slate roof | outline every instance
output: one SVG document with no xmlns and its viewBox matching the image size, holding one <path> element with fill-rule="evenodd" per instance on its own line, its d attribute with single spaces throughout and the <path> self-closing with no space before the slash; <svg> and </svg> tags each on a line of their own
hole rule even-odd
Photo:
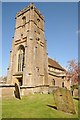
<svg viewBox="0 0 80 120">
<path fill-rule="evenodd" d="M 56 68 L 63 71 L 66 71 L 59 63 L 54 60 L 50 58 L 48 58 L 48 65 L 52 67 Z"/>
</svg>

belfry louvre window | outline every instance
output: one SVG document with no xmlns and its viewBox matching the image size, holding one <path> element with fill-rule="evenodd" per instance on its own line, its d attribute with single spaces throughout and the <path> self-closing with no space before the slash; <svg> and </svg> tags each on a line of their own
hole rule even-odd
<svg viewBox="0 0 80 120">
<path fill-rule="evenodd" d="M 26 23 L 26 18 L 25 15 L 22 19 L 23 23 L 24 26 Z"/>
<path fill-rule="evenodd" d="M 23 48 L 21 47 L 18 51 L 18 71 L 23 71 L 24 65 L 24 55 L 25 53 Z"/>
</svg>

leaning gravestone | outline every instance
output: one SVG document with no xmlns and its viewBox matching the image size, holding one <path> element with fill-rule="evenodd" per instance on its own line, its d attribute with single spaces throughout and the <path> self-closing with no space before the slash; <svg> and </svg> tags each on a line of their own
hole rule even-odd
<svg viewBox="0 0 80 120">
<path fill-rule="evenodd" d="M 54 95 L 54 100 L 58 111 L 59 110 L 69 113 L 74 114 L 76 113 L 75 110 L 73 100 L 71 94 L 71 92 L 65 88 L 56 88 L 58 89 L 54 90 L 53 97 Z"/>
<path fill-rule="evenodd" d="M 16 98 L 21 99 L 20 96 L 20 91 L 18 86 L 15 82 L 15 89 L 14 93 Z"/>
</svg>

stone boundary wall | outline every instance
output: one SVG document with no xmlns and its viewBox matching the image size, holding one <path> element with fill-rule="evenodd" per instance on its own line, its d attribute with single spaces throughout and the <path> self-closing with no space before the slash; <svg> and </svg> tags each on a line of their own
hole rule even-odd
<svg viewBox="0 0 80 120">
<path fill-rule="evenodd" d="M 49 88 L 49 86 L 47 85 L 40 85 L 42 86 L 30 87 L 21 87 L 20 91 L 21 95 L 21 96 L 25 96 L 30 94 L 34 94 L 38 93 L 43 94 L 48 94 Z"/>
<path fill-rule="evenodd" d="M 14 88 L 9 88 L 11 87 L 8 88 L 4 87 L 6 88 L 2 88 L 2 99 L 4 97 L 8 97 L 6 98 L 11 97 L 15 97 L 14 94 Z"/>
<path fill-rule="evenodd" d="M 38 85 L 40 86 L 30 87 L 24 86 L 20 86 L 19 90 L 20 88 L 20 96 L 26 96 L 30 94 L 39 94 L 37 93 L 44 94 L 53 94 L 54 90 L 58 88 L 58 86 L 54 86 L 44 85 Z M 3 97 L 8 97 L 6 98 L 11 97 L 15 97 L 14 90 L 15 92 L 15 85 L 3 85 L 1 86 L 0 84 L 0 90 L 2 94 L 1 96 L 0 94 L 0 97 L 5 98 Z M 19 86 L 18 85 L 18 87 L 19 87 Z"/>
<path fill-rule="evenodd" d="M 20 89 L 20 96 L 25 96 L 30 94 L 34 94 L 38 93 L 43 94 L 48 94 L 49 88 L 49 86 L 47 85 L 40 85 L 42 86 L 31 87 L 21 86 Z M 3 85 L 1 86 L 0 84 L 0 91 L 2 91 L 0 97 L 4 98 L 7 97 L 5 98 L 11 97 L 15 97 L 14 90 L 15 92 L 15 86 L 13 85 L 9 85 L 5 86 L 7 85 Z"/>
</svg>

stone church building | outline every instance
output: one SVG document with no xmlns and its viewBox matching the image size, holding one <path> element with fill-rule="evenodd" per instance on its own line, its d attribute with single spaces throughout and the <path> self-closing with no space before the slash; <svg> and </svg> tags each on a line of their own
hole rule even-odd
<svg viewBox="0 0 80 120">
<path fill-rule="evenodd" d="M 64 81 L 66 74 L 65 70 L 55 61 L 56 62 L 56 66 L 58 67 L 55 67 L 52 61 L 54 61 L 49 58 L 48 57 L 46 45 L 46 41 L 44 35 L 44 18 L 40 12 L 34 5 L 35 4 L 31 4 L 16 14 L 16 20 L 15 31 L 12 44 L 12 51 L 10 51 L 10 60 L 9 64 L 7 80 L 7 84 L 13 84 L 17 83 L 21 88 L 25 93 L 25 91 L 40 92 L 40 90 L 45 91 L 43 92 L 48 91 L 49 86 L 54 85 L 56 85 L 58 82 L 60 87 L 61 86 L 60 83 L 61 81 L 61 85 L 63 80 Z M 56 68 L 57 70 L 57 75 L 55 75 L 56 73 Z M 61 72 L 61 76 L 60 74 Z M 60 77 L 60 80 L 59 79 Z"/>
</svg>

